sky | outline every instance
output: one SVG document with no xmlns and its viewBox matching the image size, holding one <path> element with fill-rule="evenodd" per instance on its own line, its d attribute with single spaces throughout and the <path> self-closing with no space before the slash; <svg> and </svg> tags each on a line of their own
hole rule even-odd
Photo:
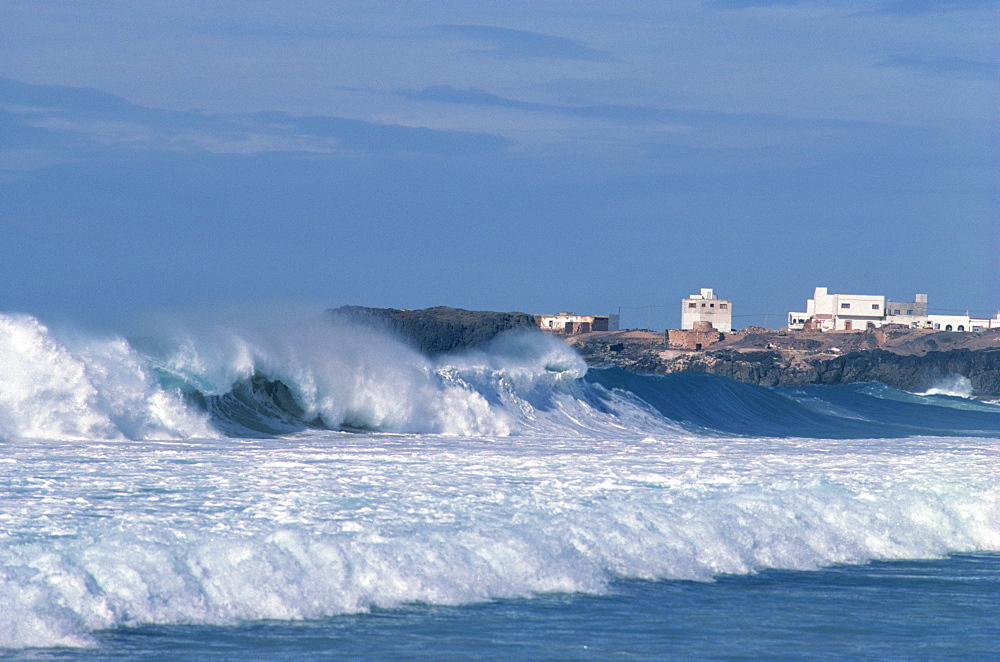
<svg viewBox="0 0 1000 662">
<path fill-rule="evenodd" d="M 679 326 L 680 300 L 706 286 L 733 302 L 734 325 L 782 326 L 788 311 L 803 310 L 815 287 L 909 301 L 916 292 L 929 294 L 930 312 L 993 315 L 1000 307 L 1000 4 L 992 0 L 763 0 L 401 2 L 152 0 L 141 2 L 5 0 L 0 30 L 0 310 L 113 330 L 153 311 L 296 301 L 322 308 L 346 304 L 414 309 L 442 305 L 478 310 L 622 315 L 623 327 L 660 329 Z"/>
</svg>

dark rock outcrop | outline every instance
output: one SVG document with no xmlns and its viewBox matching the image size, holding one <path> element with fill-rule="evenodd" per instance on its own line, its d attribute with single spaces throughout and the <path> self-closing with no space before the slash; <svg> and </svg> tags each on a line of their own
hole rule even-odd
<svg viewBox="0 0 1000 662">
<path fill-rule="evenodd" d="M 441 306 L 418 310 L 371 308 L 359 306 L 344 306 L 326 311 L 330 317 L 396 334 L 410 341 L 421 351 L 427 354 L 436 354 L 484 345 L 501 333 L 515 329 L 538 328 L 533 315 L 517 312 L 472 311 Z"/>
<path fill-rule="evenodd" d="M 776 351 L 736 351 L 724 349 L 681 356 L 672 360 L 661 360 L 658 365 L 627 366 L 634 371 L 661 373 L 678 372 L 703 372 L 730 377 L 743 382 L 765 386 L 819 384 L 831 385 L 875 381 L 903 390 L 914 392 L 925 391 L 952 377 L 959 376 L 969 378 L 974 393 L 982 397 L 1000 397 L 1000 351 L 959 349 L 942 352 L 929 352 L 921 356 L 896 354 L 885 350 L 866 350 L 853 352 L 832 358 L 812 358 L 797 362 Z"/>
<path fill-rule="evenodd" d="M 899 333 L 881 336 L 875 333 L 833 334 L 818 336 L 772 332 L 751 335 L 733 334 L 723 342 L 701 351 L 672 351 L 663 339 L 647 334 L 640 338 L 626 332 L 574 338 L 572 342 L 591 365 L 615 365 L 634 373 L 659 374 L 678 372 L 702 372 L 729 377 L 744 382 L 763 386 L 847 383 L 877 381 L 899 389 L 914 392 L 926 391 L 955 376 L 969 378 L 975 396 L 991 398 L 1000 396 L 1000 333 L 992 331 L 975 334 L 969 333 Z M 959 342 L 968 346 L 955 347 Z M 879 347 L 880 341 L 889 347 Z"/>
<path fill-rule="evenodd" d="M 849 353 L 817 364 L 815 383 L 838 384 L 869 381 L 878 381 L 897 388 L 910 391 L 924 391 L 933 387 L 944 379 L 954 376 L 963 376 L 970 380 L 974 393 L 984 396 L 1000 396 L 1000 350 L 982 350 L 956 349 L 942 352 L 932 351 L 921 356 L 897 354 L 883 350 L 875 350 Z"/>
</svg>

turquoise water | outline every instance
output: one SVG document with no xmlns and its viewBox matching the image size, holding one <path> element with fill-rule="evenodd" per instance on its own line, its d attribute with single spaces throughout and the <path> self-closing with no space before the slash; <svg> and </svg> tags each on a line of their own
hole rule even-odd
<svg viewBox="0 0 1000 662">
<path fill-rule="evenodd" d="M 960 554 L 937 560 L 876 562 L 811 571 L 768 570 L 752 576 L 723 576 L 711 582 L 621 580 L 613 583 L 605 595 L 561 594 L 454 607 L 413 605 L 365 614 L 294 623 L 262 622 L 232 627 L 194 626 L 153 626 L 96 633 L 96 649 L 35 652 L 34 657 L 44 659 L 128 659 L 138 657 L 190 657 L 222 659 L 306 658 L 369 659 L 832 659 L 996 659 L 1000 651 L 1000 554 Z"/>
<path fill-rule="evenodd" d="M 390 339 L 347 329 L 297 327 L 283 336 L 228 328 L 159 343 L 161 354 L 147 356 L 123 339 L 59 339 L 33 317 L 0 315 L 0 651 L 12 658 L 129 659 L 355 658 L 360 659 L 553 659 L 996 658 L 1000 567 L 1000 406 L 955 390 L 913 395 L 878 385 L 765 389 L 706 375 L 636 376 L 616 370 L 590 370 L 566 345 L 540 334 L 517 335 L 479 352 L 430 358 Z"/>
</svg>

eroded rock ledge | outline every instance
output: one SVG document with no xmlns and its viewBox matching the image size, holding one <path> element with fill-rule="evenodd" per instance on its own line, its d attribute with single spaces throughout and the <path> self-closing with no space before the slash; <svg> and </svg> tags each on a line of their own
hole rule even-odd
<svg viewBox="0 0 1000 662">
<path fill-rule="evenodd" d="M 891 331 L 874 330 L 867 332 L 815 334 L 766 331 L 758 333 L 727 334 L 724 340 L 700 351 L 675 350 L 667 346 L 663 334 L 630 331 L 590 334 L 568 337 L 567 341 L 578 349 L 591 366 L 613 364 L 630 371 L 649 374 L 680 372 L 707 372 L 763 386 L 819 384 L 842 384 L 855 382 L 878 381 L 893 387 L 913 392 L 925 391 L 957 376 L 969 378 L 975 396 L 1000 397 L 1000 330 L 972 334 L 913 330 Z"/>
<path fill-rule="evenodd" d="M 722 340 L 700 350 L 683 350 L 668 346 L 666 334 L 643 331 L 596 332 L 562 337 L 566 342 L 577 348 L 591 366 L 615 365 L 632 372 L 650 374 L 681 372 L 707 372 L 762 386 L 848 383 L 876 381 L 910 392 L 923 392 L 957 376 L 969 378 L 975 396 L 990 398 L 1000 397 L 1000 330 L 966 333 L 900 329 L 879 329 L 862 332 L 818 333 L 772 331 L 761 328 L 750 328 L 739 333 L 725 334 Z M 533 315 L 517 312 L 471 311 L 445 307 L 411 310 L 347 306 L 327 311 L 332 318 L 344 319 L 398 334 L 429 355 L 484 345 L 500 333 L 511 330 L 537 328 Z"/>
</svg>

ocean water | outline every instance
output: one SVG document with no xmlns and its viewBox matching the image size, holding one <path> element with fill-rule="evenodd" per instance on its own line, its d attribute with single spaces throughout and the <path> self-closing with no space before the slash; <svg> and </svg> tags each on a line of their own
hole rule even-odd
<svg viewBox="0 0 1000 662">
<path fill-rule="evenodd" d="M 706 375 L 634 376 L 615 369 L 589 370 L 572 350 L 544 334 L 504 336 L 482 351 L 430 358 L 385 335 L 323 322 L 200 321 L 167 325 L 139 338 L 94 338 L 48 328 L 30 316 L 0 314 L 0 655 L 16 658 L 114 659 L 144 657 L 428 659 L 501 658 L 761 658 L 996 659 L 1000 652 L 1000 407 L 945 388 L 919 395 L 876 385 L 764 389 Z"/>
</svg>

